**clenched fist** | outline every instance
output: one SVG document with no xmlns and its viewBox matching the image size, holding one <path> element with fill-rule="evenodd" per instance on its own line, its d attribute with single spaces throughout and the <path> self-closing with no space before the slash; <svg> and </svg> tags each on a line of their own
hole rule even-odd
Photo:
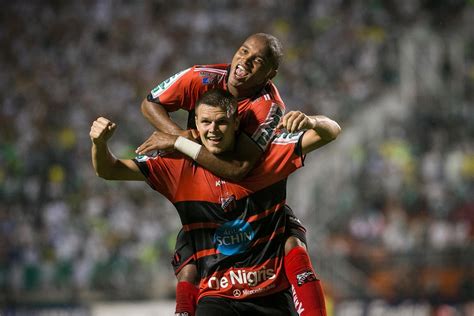
<svg viewBox="0 0 474 316">
<path fill-rule="evenodd" d="M 112 122 L 106 118 L 102 117 L 99 117 L 93 122 L 91 127 L 90 134 L 89 134 L 91 139 L 94 144 L 102 144 L 107 142 L 108 140 L 113 134 L 117 126 L 114 122 Z"/>
</svg>

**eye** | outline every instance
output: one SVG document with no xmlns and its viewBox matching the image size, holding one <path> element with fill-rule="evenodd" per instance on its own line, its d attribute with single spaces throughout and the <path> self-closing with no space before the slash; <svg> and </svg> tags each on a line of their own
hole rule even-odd
<svg viewBox="0 0 474 316">
<path fill-rule="evenodd" d="M 263 58 L 257 57 L 255 60 L 256 63 L 260 64 L 264 64 L 265 60 Z"/>
<path fill-rule="evenodd" d="M 221 125 L 227 125 L 228 123 L 229 122 L 225 119 L 221 119 L 217 121 L 216 124 Z"/>
</svg>

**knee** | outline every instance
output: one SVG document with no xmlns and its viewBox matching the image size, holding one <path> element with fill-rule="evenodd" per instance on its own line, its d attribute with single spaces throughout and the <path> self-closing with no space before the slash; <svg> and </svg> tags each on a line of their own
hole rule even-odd
<svg viewBox="0 0 474 316">
<path fill-rule="evenodd" d="M 306 250 L 306 246 L 301 240 L 294 236 L 291 236 L 286 240 L 285 245 L 285 255 L 287 255 L 290 251 L 296 247 L 304 247 Z"/>
<path fill-rule="evenodd" d="M 188 282 L 193 284 L 196 285 L 198 284 L 198 278 L 197 269 L 195 264 L 188 264 L 182 268 L 178 273 L 176 276 L 179 283 L 180 282 Z"/>
</svg>

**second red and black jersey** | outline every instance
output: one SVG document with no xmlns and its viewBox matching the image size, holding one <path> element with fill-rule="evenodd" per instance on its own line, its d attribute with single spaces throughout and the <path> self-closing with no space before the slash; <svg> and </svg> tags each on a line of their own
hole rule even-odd
<svg viewBox="0 0 474 316">
<path fill-rule="evenodd" d="M 238 183 L 228 182 L 216 176 L 179 153 L 153 157 L 139 156 L 135 160 L 151 187 L 161 193 L 173 203 L 178 212 L 189 242 L 192 246 L 200 278 L 200 296 L 220 296 L 238 299 L 257 297 L 278 292 L 289 287 L 283 268 L 284 244 L 286 221 L 284 209 L 286 197 L 286 177 L 303 165 L 303 159 L 299 152 L 300 135 L 283 135 L 271 143 L 262 160 L 245 180 Z"/>
<path fill-rule="evenodd" d="M 148 101 L 157 102 L 164 106 L 167 111 L 171 112 L 182 109 L 193 113 L 195 104 L 200 97 L 208 90 L 217 88 L 227 90 L 227 82 L 230 64 L 217 64 L 213 65 L 197 65 L 177 73 L 161 83 L 152 90 L 148 97 Z M 275 85 L 270 80 L 267 85 L 256 95 L 238 101 L 238 112 L 240 119 L 240 126 L 241 130 L 251 137 L 264 152 L 274 135 L 274 130 L 283 115 L 285 110 L 285 106 Z M 194 127 L 194 114 L 188 120 L 188 127 Z"/>
</svg>

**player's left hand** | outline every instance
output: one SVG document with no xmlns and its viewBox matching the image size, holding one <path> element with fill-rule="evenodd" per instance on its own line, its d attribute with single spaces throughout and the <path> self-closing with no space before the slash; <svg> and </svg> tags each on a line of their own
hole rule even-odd
<svg viewBox="0 0 474 316">
<path fill-rule="evenodd" d="M 170 151 L 174 150 L 174 145 L 176 140 L 178 136 L 165 133 L 157 131 L 155 131 L 146 141 L 137 148 L 135 152 L 140 155 L 143 155 L 150 152 L 157 151 Z"/>
<path fill-rule="evenodd" d="M 285 128 L 288 132 L 292 133 L 300 131 L 305 129 L 309 129 L 314 128 L 315 124 L 314 119 L 299 111 L 290 111 L 283 116 L 280 122 L 277 127 L 280 129 Z"/>
</svg>

